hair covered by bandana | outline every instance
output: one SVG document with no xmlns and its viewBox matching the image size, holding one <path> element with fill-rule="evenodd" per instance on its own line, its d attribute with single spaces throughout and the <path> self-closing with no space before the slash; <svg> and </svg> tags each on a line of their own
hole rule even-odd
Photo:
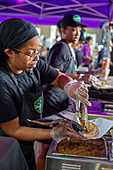
<svg viewBox="0 0 113 170">
<path fill-rule="evenodd" d="M 39 35 L 36 29 L 33 25 L 33 24 L 28 22 L 28 21 L 18 18 L 11 18 L 13 19 L 9 19 L 4 21 L 0 24 L 0 51 L 3 51 L 8 48 L 12 48 L 16 46 L 20 45 L 28 41 L 32 38 L 37 35 Z"/>
<path fill-rule="evenodd" d="M 8 48 L 13 48 L 21 45 L 25 43 L 37 35 L 39 35 L 36 29 L 33 25 L 33 24 L 28 22 L 28 21 L 18 18 L 11 18 L 13 19 L 9 19 L 4 21 L 0 24 L 0 65 L 4 63 L 6 63 L 6 62 L 8 58 L 9 57 L 5 54 L 4 50 Z"/>
</svg>

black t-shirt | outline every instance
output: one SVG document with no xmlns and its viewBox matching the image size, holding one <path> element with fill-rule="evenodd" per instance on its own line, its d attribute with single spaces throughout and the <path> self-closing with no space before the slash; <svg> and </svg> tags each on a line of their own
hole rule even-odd
<svg viewBox="0 0 113 170">
<path fill-rule="evenodd" d="M 52 66 L 58 69 L 62 72 L 68 74 L 75 74 L 75 64 L 74 59 L 71 52 L 70 48 L 66 42 L 66 41 L 62 39 L 62 40 L 55 43 L 48 53 L 47 59 L 47 63 Z M 43 106 L 42 117 L 46 117 L 57 113 L 63 110 L 67 109 L 68 105 L 68 97 L 66 93 L 61 89 L 52 85 L 46 85 L 44 88 L 43 93 L 44 93 L 43 97 L 44 101 Z"/>
<path fill-rule="evenodd" d="M 82 64 L 83 53 L 82 50 L 78 50 L 76 51 L 75 51 L 77 62 L 77 67 Z"/>
<path fill-rule="evenodd" d="M 14 83 L 10 77 L 7 73 L 6 69 L 3 67 L 1 67 L 0 70 L 0 123 L 8 122 L 8 121 L 12 120 L 20 115 L 22 103 L 22 99 L 20 94 L 19 93 L 17 88 Z M 53 82 L 56 78 L 58 74 L 58 71 L 52 67 L 47 65 L 47 64 L 40 59 L 37 64 L 37 67 L 32 70 L 39 81 L 41 85 L 42 86 L 47 83 L 49 83 Z M 28 72 L 24 72 L 20 74 L 15 74 L 16 77 L 19 85 L 23 90 L 25 92 L 33 92 L 34 90 L 34 83 L 32 79 L 29 75 Z"/>
<path fill-rule="evenodd" d="M 47 58 L 47 63 L 52 66 L 60 70 L 61 72 L 66 73 L 68 68 L 69 68 L 70 62 L 72 60 L 74 61 L 73 56 L 71 52 L 70 48 L 66 42 L 66 41 L 62 39 L 63 40 L 59 41 L 53 45 L 53 46 L 48 53 Z M 68 70 L 68 74 L 72 74 L 75 73 L 75 69 L 73 68 L 70 70 Z M 72 63 L 74 64 L 76 63 Z"/>
</svg>

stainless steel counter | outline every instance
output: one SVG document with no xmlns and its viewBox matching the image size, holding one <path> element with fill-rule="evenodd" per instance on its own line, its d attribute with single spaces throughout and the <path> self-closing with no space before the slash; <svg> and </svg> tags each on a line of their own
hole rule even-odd
<svg viewBox="0 0 113 170">
<path fill-rule="evenodd" d="M 107 133 L 105 136 L 108 146 L 108 158 L 103 160 L 104 159 L 98 159 L 95 157 L 94 159 L 90 158 L 84 158 L 80 156 L 68 155 L 61 154 L 53 152 L 55 151 L 56 142 L 54 141 L 53 141 L 49 149 L 46 159 L 46 170 L 113 170 L 113 160 L 112 153 L 113 151 L 111 145 L 112 147 L 112 142 L 113 142 L 111 138 L 110 133 Z M 91 101 L 92 105 L 91 107 L 88 107 L 88 118 L 91 119 L 95 119 L 99 117 L 102 117 L 111 120 L 113 120 L 113 102 L 104 101 L 100 100 L 98 101 L 94 100 L 96 101 Z"/>
<path fill-rule="evenodd" d="M 79 156 L 69 155 L 57 153 L 55 153 L 56 142 L 54 141 L 53 141 L 49 149 L 46 159 L 46 170 L 113 170 L 113 158 L 111 158 L 111 154 L 109 154 L 107 159 L 96 159 L 96 156 L 95 159 L 90 158 L 86 158 Z M 108 141 L 110 142 L 111 138 L 110 137 Z M 109 151 L 109 152 L 110 153 L 112 151 Z M 110 147 L 108 148 L 110 149 Z"/>
</svg>

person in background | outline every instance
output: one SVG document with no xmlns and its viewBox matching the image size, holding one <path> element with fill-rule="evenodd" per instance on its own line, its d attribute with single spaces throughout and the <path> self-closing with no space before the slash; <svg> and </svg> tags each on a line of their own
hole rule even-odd
<svg viewBox="0 0 113 170">
<path fill-rule="evenodd" d="M 49 83 L 65 90 L 66 93 L 74 100 L 81 100 L 82 103 L 90 104 L 88 101 L 88 90 L 85 84 L 81 82 L 74 81 L 70 76 L 63 73 L 48 65 L 43 61 L 39 59 L 39 55 L 42 50 L 42 46 L 40 46 L 40 38 L 38 33 L 34 25 L 22 19 L 17 18 L 13 18 L 3 21 L 0 25 L 0 110 L 0 135 L 12 137 L 18 140 L 23 153 L 28 165 L 29 170 L 36 170 L 34 151 L 33 146 L 35 141 L 39 141 L 44 142 L 43 140 L 52 138 L 56 140 L 61 138 L 76 137 L 81 139 L 85 139 L 81 135 L 72 129 L 70 122 L 65 121 L 61 122 L 59 126 L 51 128 L 49 127 L 44 127 L 40 124 L 38 125 L 32 122 L 31 120 L 39 119 L 41 110 L 40 105 L 40 98 L 42 94 L 42 86 Z M 42 165 L 38 166 L 42 170 L 44 170 L 44 161 Z M 71 127 L 71 131 L 67 130 Z M 42 152 L 43 155 L 43 149 Z"/>
<path fill-rule="evenodd" d="M 86 44 L 83 45 L 81 49 L 83 53 L 82 64 L 84 64 L 84 66 L 89 68 L 91 65 L 91 61 L 92 63 L 93 57 L 91 55 L 91 47 L 90 47 L 92 44 L 92 37 L 88 36 L 87 38 L 86 36 Z"/>
<path fill-rule="evenodd" d="M 47 57 L 47 63 L 57 69 L 63 73 L 70 75 L 75 81 L 79 81 L 82 80 L 86 83 L 89 83 L 95 86 L 95 85 L 99 83 L 98 79 L 91 75 L 89 75 L 79 76 L 77 73 L 76 75 L 74 59 L 72 54 L 71 49 L 70 49 L 73 43 L 77 43 L 80 37 L 82 27 L 87 27 L 79 21 L 81 20 L 80 16 L 76 15 L 72 14 L 74 15 L 68 15 L 64 16 L 62 20 L 58 21 L 57 26 L 59 27 L 61 34 L 62 40 L 59 41 L 55 43 L 51 49 L 49 51 Z M 53 115 L 63 110 L 65 110 L 68 108 L 69 104 L 69 99 L 67 95 L 62 89 L 58 88 L 53 85 L 45 85 L 43 89 L 43 101 L 42 117 L 45 117 Z M 42 155 L 46 154 L 49 148 L 50 144 L 50 142 L 45 142 L 45 144 L 40 142 L 40 147 L 44 154 Z M 39 157 L 39 151 L 36 159 L 37 165 L 37 167 L 39 163 L 37 158 Z"/>
<path fill-rule="evenodd" d="M 82 63 L 83 53 L 81 49 L 83 45 L 86 41 L 85 39 L 86 37 L 86 33 L 87 33 L 85 29 L 83 27 L 81 30 L 80 40 L 79 38 L 79 43 L 77 45 L 76 51 L 75 52 L 77 60 L 77 67 L 83 66 L 82 65 Z"/>
<path fill-rule="evenodd" d="M 47 63 L 52 66 L 58 69 L 62 72 L 64 73 L 73 75 L 73 78 L 78 80 L 80 76 L 76 75 L 75 67 L 75 64 L 73 56 L 71 51 L 71 47 L 72 43 L 74 43 L 78 42 L 80 35 L 81 31 L 81 27 L 86 27 L 86 25 L 84 25 L 79 22 L 77 22 L 77 20 L 79 17 L 78 15 L 67 15 L 61 20 L 60 24 L 60 28 L 61 32 L 62 40 L 59 41 L 55 43 L 49 51 L 47 57 Z M 60 89 L 50 85 L 51 86 L 46 85 L 48 86 L 45 86 L 43 91 L 44 95 L 44 101 L 42 113 L 42 117 L 50 116 L 50 115 L 55 114 L 59 112 L 63 109 L 64 110 L 67 108 L 68 104 L 68 98 L 66 94 L 61 90 Z M 49 115 L 47 115 L 47 113 L 48 112 Z M 77 16 L 78 18 L 76 18 Z M 47 101 L 48 99 L 48 103 Z M 45 111 L 47 110 L 47 112 Z M 50 102 L 51 101 L 53 102 Z"/>
<path fill-rule="evenodd" d="M 44 46 L 45 44 L 46 39 L 45 35 L 40 35 L 40 45 Z"/>
<path fill-rule="evenodd" d="M 76 60 L 77 69 L 82 66 L 82 63 L 83 53 L 81 49 L 86 40 L 85 41 L 86 35 L 86 30 L 83 28 L 81 28 L 81 34 L 78 42 L 77 43 L 73 43 L 72 45 L 72 49 L 73 48 L 75 52 Z"/>
<path fill-rule="evenodd" d="M 57 35 L 56 38 L 56 42 L 61 40 L 62 39 L 60 35 Z"/>
<path fill-rule="evenodd" d="M 47 45 L 43 45 L 43 50 L 39 57 L 43 60 L 46 61 L 47 54 L 49 49 L 48 50 Z"/>
<path fill-rule="evenodd" d="M 53 42 L 52 47 L 56 42 L 61 40 L 61 36 L 60 35 L 56 35 L 56 37 Z"/>
</svg>

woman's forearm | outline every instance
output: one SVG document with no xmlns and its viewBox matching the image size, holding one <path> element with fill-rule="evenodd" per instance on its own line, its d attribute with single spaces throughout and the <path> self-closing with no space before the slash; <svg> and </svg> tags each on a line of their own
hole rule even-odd
<svg viewBox="0 0 113 170">
<path fill-rule="evenodd" d="M 51 134 L 50 136 L 51 129 L 47 129 L 33 128 L 21 126 L 20 127 L 19 129 L 15 131 L 16 132 L 12 134 L 12 138 L 13 137 L 19 140 L 28 141 L 36 141 L 40 140 L 51 139 Z"/>
<path fill-rule="evenodd" d="M 69 76 L 63 73 L 59 72 L 59 73 L 55 81 L 51 83 L 51 84 L 63 89 L 66 84 L 72 80 L 74 79 Z"/>
<path fill-rule="evenodd" d="M 50 131 L 51 133 L 51 129 L 46 129 L 34 128 L 22 126 L 19 125 L 19 119 L 18 117 L 14 119 L 5 123 L 2 123 L 0 126 L 3 131 L 9 136 L 13 137 L 19 140 L 30 141 L 40 140 L 49 139 L 51 138 Z"/>
</svg>

